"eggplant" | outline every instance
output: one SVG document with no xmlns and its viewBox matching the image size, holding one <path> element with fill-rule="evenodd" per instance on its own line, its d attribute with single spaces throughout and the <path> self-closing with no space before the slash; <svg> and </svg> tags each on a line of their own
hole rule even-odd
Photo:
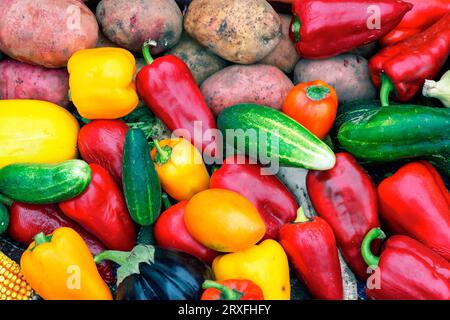
<svg viewBox="0 0 450 320">
<path fill-rule="evenodd" d="M 197 258 L 186 253 L 174 250 L 161 248 L 156 246 L 146 245 L 138 245 L 130 252 L 108 250 L 101 253 L 95 257 L 96 264 L 104 260 L 111 260 L 119 265 L 117 272 L 117 285 L 116 300 L 199 300 L 202 293 L 202 283 L 206 280 L 213 280 L 211 269 L 206 264 Z"/>
</svg>

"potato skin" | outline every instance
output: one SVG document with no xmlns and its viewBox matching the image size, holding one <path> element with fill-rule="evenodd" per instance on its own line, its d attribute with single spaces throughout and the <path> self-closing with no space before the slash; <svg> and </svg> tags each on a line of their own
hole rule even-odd
<svg viewBox="0 0 450 320">
<path fill-rule="evenodd" d="M 289 33 L 292 16 L 291 15 L 281 14 L 280 16 L 282 27 L 282 33 L 283 35 L 281 40 L 274 50 L 269 53 L 265 58 L 261 60 L 261 63 L 272 65 L 280 69 L 286 73 L 291 73 L 294 69 L 297 62 L 299 61 L 300 57 L 297 52 L 294 44 L 290 38 Z"/>
<path fill-rule="evenodd" d="M 198 85 L 200 85 L 210 76 L 227 66 L 227 62 L 206 48 L 201 46 L 200 44 L 184 32 L 178 44 L 169 51 L 168 54 L 175 55 L 186 63 L 191 71 Z"/>
<path fill-rule="evenodd" d="M 184 26 L 186 31 L 201 44 L 211 50 L 216 54 L 229 61 L 242 64 L 251 64 L 259 61 L 269 54 L 278 44 L 282 37 L 282 31 L 280 17 L 269 4 L 264 0 L 248 0 L 244 1 L 240 0 L 193 0 L 189 6 L 185 15 Z"/>
<path fill-rule="evenodd" d="M 182 30 L 182 14 L 177 4 L 172 0 L 102 0 L 98 5 L 96 11 L 96 15 L 103 32 L 110 40 L 122 47 L 131 51 L 140 52 L 144 42 L 150 39 L 157 41 L 158 45 L 150 50 L 153 54 L 157 54 L 167 50 L 174 46 L 179 40 Z"/>
<path fill-rule="evenodd" d="M 47 69 L 43 67 L 28 64 L 8 59 L 0 62 L 0 99 L 29 99 L 49 101 L 65 108 L 69 103 L 68 98 L 68 73 L 66 69 Z"/>
<path fill-rule="evenodd" d="M 317 80 L 321 80 L 326 82 L 336 90 L 338 97 L 339 103 L 344 103 L 362 99 L 371 99 L 376 97 L 376 91 L 370 79 L 368 68 L 368 63 L 365 58 L 351 54 L 344 54 L 332 58 L 319 60 L 302 59 L 297 64 L 294 71 L 294 82 L 295 84 Z"/>
<path fill-rule="evenodd" d="M 68 60 L 74 52 L 83 49 L 95 47 L 98 31 L 98 26 L 94 14 L 83 4 L 76 0 L 1 0 L 0 5 L 0 11 L 3 17 L 0 21 L 0 50 L 15 59 L 27 63 L 39 65 L 50 68 L 57 68 L 66 66 Z"/>
<path fill-rule="evenodd" d="M 258 64 L 250 66 L 235 65 L 225 68 L 207 79 L 201 86 L 201 91 L 211 109 L 216 116 L 224 109 L 233 105 L 241 103 L 255 103 L 271 107 L 280 110 L 284 100 L 289 92 L 294 87 L 291 81 L 280 69 L 267 65 Z"/>
</svg>

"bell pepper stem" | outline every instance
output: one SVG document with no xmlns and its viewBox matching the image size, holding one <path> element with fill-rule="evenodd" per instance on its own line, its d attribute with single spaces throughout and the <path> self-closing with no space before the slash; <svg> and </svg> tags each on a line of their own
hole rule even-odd
<svg viewBox="0 0 450 320">
<path fill-rule="evenodd" d="M 213 288 L 219 290 L 224 300 L 240 300 L 240 299 L 243 295 L 244 294 L 236 290 L 230 288 L 217 282 L 210 280 L 205 280 L 202 285 L 202 288 L 205 289 Z"/>
<path fill-rule="evenodd" d="M 142 49 L 143 56 L 147 64 L 152 64 L 154 60 L 150 52 L 150 46 L 156 47 L 157 46 L 157 42 L 151 39 L 148 39 L 150 40 L 144 42 Z"/>
<path fill-rule="evenodd" d="M 303 207 L 300 207 L 297 211 L 297 217 L 294 223 L 302 223 L 310 221 L 310 219 L 306 216 L 304 212 Z"/>
<path fill-rule="evenodd" d="M 393 84 L 391 80 L 388 76 L 383 73 L 382 72 L 381 77 L 381 78 L 380 99 L 382 107 L 388 107 L 389 105 L 389 97 L 391 92 L 395 89 Z"/>
<path fill-rule="evenodd" d="M 368 266 L 378 266 L 379 261 L 379 257 L 375 256 L 371 251 L 371 244 L 373 240 L 378 239 L 385 239 L 385 235 L 383 231 L 379 228 L 372 228 L 367 234 L 364 238 L 362 242 L 361 249 L 362 256 L 364 260 Z"/>
<path fill-rule="evenodd" d="M 167 194 L 165 193 L 162 194 L 162 199 L 164 206 L 166 210 L 170 208 L 172 205 Z"/>
<path fill-rule="evenodd" d="M 2 194 L 0 194 L 0 203 L 3 203 L 5 206 L 10 207 L 12 206 L 13 202 L 13 200 Z"/>
<path fill-rule="evenodd" d="M 159 140 L 155 139 L 153 139 L 154 145 L 157 151 L 154 158 L 157 165 L 161 166 L 165 164 L 170 160 L 172 149 L 168 146 L 161 147 L 159 143 Z"/>
<path fill-rule="evenodd" d="M 29 250 L 32 251 L 38 246 L 45 243 L 50 242 L 51 242 L 52 236 L 53 235 L 45 235 L 45 233 L 43 232 L 41 232 L 34 236 L 35 245 Z"/>
<path fill-rule="evenodd" d="M 94 257 L 95 264 L 96 263 L 100 263 L 104 260 L 110 260 L 121 266 L 125 264 L 127 260 L 130 255 L 130 253 L 125 251 L 109 250 L 105 250 L 99 254 Z"/>
<path fill-rule="evenodd" d="M 320 101 L 328 97 L 330 93 L 330 89 L 327 88 L 327 87 L 319 85 L 312 85 L 314 86 L 309 86 L 306 90 L 306 94 L 309 99 L 315 101 Z"/>
<path fill-rule="evenodd" d="M 294 18 L 294 20 L 291 27 L 291 30 L 294 35 L 296 42 L 299 42 L 300 40 L 300 35 L 301 23 L 297 15 L 295 15 Z"/>
</svg>

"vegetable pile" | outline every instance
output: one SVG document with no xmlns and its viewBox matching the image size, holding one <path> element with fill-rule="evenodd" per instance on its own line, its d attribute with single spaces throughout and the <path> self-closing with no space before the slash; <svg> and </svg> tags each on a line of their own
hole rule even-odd
<svg viewBox="0 0 450 320">
<path fill-rule="evenodd" d="M 245 0 L 0 0 L 0 300 L 280 300 L 301 299 L 450 300 L 450 0 L 325 0 Z"/>
</svg>

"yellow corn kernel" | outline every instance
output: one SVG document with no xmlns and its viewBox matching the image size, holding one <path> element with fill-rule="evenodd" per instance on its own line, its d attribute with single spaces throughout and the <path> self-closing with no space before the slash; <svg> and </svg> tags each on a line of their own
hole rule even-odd
<svg viewBox="0 0 450 320">
<path fill-rule="evenodd" d="M 29 300 L 33 292 L 31 287 L 26 281 L 20 271 L 20 266 L 4 254 L 4 253 L 0 251 L 0 300 Z"/>
</svg>

